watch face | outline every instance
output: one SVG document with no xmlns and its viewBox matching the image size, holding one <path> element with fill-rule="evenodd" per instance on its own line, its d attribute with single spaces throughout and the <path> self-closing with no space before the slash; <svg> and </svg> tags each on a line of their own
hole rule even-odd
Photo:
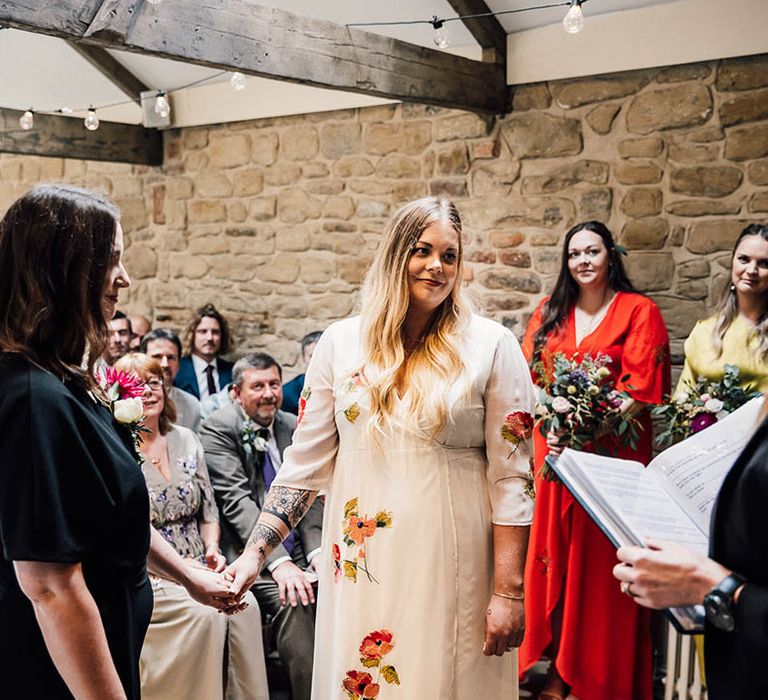
<svg viewBox="0 0 768 700">
<path fill-rule="evenodd" d="M 718 629 L 729 632 L 735 630 L 735 620 L 730 607 L 730 598 L 716 590 L 709 593 L 705 599 L 705 606 L 707 619 Z"/>
</svg>

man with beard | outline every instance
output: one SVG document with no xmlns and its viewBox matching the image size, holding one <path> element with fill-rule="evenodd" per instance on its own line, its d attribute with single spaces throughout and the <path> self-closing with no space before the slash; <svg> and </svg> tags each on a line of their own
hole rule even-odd
<svg viewBox="0 0 768 700">
<path fill-rule="evenodd" d="M 131 331 L 130 350 L 135 351 L 139 350 L 142 338 L 151 331 L 151 324 L 148 318 L 141 314 L 134 314 L 128 317 L 131 325 Z"/>
<path fill-rule="evenodd" d="M 129 352 L 129 347 L 132 331 L 130 321 L 123 312 L 116 310 L 112 318 L 108 323 L 109 327 L 108 343 L 107 348 L 104 354 L 104 360 L 107 365 L 111 366 L 122 357 Z"/>
<path fill-rule="evenodd" d="M 176 386 L 192 394 L 201 401 L 209 396 L 213 396 L 232 381 L 232 363 L 219 357 L 230 352 L 230 337 L 228 325 L 224 318 L 212 304 L 207 304 L 196 311 L 187 327 L 185 342 L 186 354 L 181 360 L 179 371 L 174 381 Z"/>
<path fill-rule="evenodd" d="M 282 463 L 284 449 L 290 445 L 297 418 L 280 410 L 282 399 L 282 369 L 273 357 L 262 353 L 253 353 L 238 360 L 233 369 L 234 400 L 211 414 L 203 423 L 200 435 L 211 480 L 220 510 L 222 523 L 222 549 L 230 561 L 242 551 L 259 516 L 266 494 Z M 307 700 L 310 696 L 314 642 L 314 563 L 320 561 L 322 506 L 318 498 L 290 536 L 267 558 L 265 570 L 252 588 L 264 614 L 271 616 L 273 635 L 280 658 L 288 672 L 293 700 Z"/>
</svg>

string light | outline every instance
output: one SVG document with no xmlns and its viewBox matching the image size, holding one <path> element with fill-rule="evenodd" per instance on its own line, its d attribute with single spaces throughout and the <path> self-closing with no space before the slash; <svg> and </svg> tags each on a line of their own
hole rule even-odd
<svg viewBox="0 0 768 700">
<path fill-rule="evenodd" d="M 34 125 L 34 112 L 31 108 L 25 112 L 19 119 L 19 125 L 23 130 L 28 131 L 32 129 Z"/>
<path fill-rule="evenodd" d="M 444 25 L 444 21 L 440 19 L 435 15 L 431 21 L 434 32 L 433 41 L 436 46 L 441 49 L 447 48 L 451 42 L 451 37 Z"/>
<path fill-rule="evenodd" d="M 563 20 L 563 26 L 566 32 L 573 34 L 579 33 L 583 29 L 584 23 L 583 13 L 581 8 L 582 0 L 571 0 L 571 5 Z"/>
<path fill-rule="evenodd" d="M 233 89 L 238 92 L 245 90 L 247 83 L 246 77 L 242 73 L 238 72 L 233 72 L 230 79 L 230 84 Z"/>
<path fill-rule="evenodd" d="M 91 131 L 96 131 L 99 127 L 99 120 L 96 114 L 95 107 L 89 107 L 87 115 L 84 120 L 84 124 L 85 128 Z"/>
<path fill-rule="evenodd" d="M 161 0 L 148 0 L 149 3 L 153 5 L 157 5 L 161 3 L 163 1 Z"/>
<path fill-rule="evenodd" d="M 165 91 L 160 91 L 155 98 L 154 112 L 163 119 L 165 119 L 169 117 L 171 110 Z"/>
</svg>

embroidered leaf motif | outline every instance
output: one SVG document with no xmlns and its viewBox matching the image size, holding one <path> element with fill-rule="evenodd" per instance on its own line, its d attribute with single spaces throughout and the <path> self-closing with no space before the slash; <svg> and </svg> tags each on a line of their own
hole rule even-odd
<svg viewBox="0 0 768 700">
<path fill-rule="evenodd" d="M 311 387 L 307 386 L 305 386 L 300 394 L 300 397 L 305 399 L 306 401 L 310 398 L 312 391 L 311 392 Z"/>
<path fill-rule="evenodd" d="M 381 675 L 387 683 L 391 684 L 400 685 L 400 680 L 397 672 L 394 666 L 388 665 L 381 668 Z"/>
<path fill-rule="evenodd" d="M 357 403 L 354 403 L 345 410 L 344 414 L 347 420 L 351 423 L 355 423 L 360 414 L 360 409 Z"/>
<path fill-rule="evenodd" d="M 361 662 L 364 667 L 369 668 L 374 667 L 378 667 L 381 659 L 375 658 L 361 658 Z"/>
<path fill-rule="evenodd" d="M 375 515 L 375 519 L 377 528 L 384 528 L 392 526 L 392 517 L 391 512 L 387 511 L 381 511 Z"/>
<path fill-rule="evenodd" d="M 513 431 L 508 425 L 504 424 L 500 430 L 501 437 L 506 441 L 516 445 L 520 442 L 520 439 Z"/>
<path fill-rule="evenodd" d="M 345 577 L 350 579 L 354 582 L 358 581 L 357 580 L 357 563 L 345 560 L 343 564 L 344 572 Z"/>
<path fill-rule="evenodd" d="M 535 500 L 536 495 L 535 491 L 534 468 L 533 461 L 533 457 L 529 461 L 529 468 L 524 488 L 524 492 L 531 500 Z"/>
<path fill-rule="evenodd" d="M 346 519 L 353 515 L 356 515 L 357 513 L 359 499 L 356 497 L 349 500 L 345 503 L 344 512 L 344 518 Z"/>
</svg>

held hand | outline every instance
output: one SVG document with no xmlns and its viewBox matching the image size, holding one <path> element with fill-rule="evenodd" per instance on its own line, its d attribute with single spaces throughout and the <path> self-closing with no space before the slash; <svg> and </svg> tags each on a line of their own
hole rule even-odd
<svg viewBox="0 0 768 700">
<path fill-rule="evenodd" d="M 199 565 L 193 565 L 190 561 L 186 574 L 184 585 L 191 597 L 200 603 L 222 611 L 230 609 L 237 601 L 233 600 L 229 592 L 229 584 L 221 574 L 213 572 Z"/>
<path fill-rule="evenodd" d="M 635 547 L 621 547 L 616 554 L 621 562 L 614 567 L 613 574 L 622 583 L 623 591 L 632 596 L 638 604 L 655 609 L 700 604 L 709 590 L 731 573 L 728 569 L 702 555 L 697 554 L 685 547 L 676 543 L 645 540 L 649 548 Z"/>
<path fill-rule="evenodd" d="M 290 561 L 286 561 L 274 569 L 271 573 L 273 578 L 278 585 L 281 605 L 285 605 L 288 601 L 292 607 L 296 607 L 299 600 L 304 607 L 315 602 L 314 592 L 311 581 L 300 568 Z"/>
<path fill-rule="evenodd" d="M 550 431 L 547 435 L 546 440 L 549 451 L 550 454 L 559 455 L 563 452 L 564 448 L 567 447 L 570 440 L 570 434 L 565 431 Z"/>
<path fill-rule="evenodd" d="M 216 572 L 222 572 L 225 568 L 227 563 L 226 559 L 219 549 L 218 545 L 211 545 L 206 548 L 205 558 L 208 568 Z"/>
<path fill-rule="evenodd" d="M 525 629 L 525 619 L 523 602 L 492 595 L 490 599 L 486 610 L 485 625 L 485 636 L 483 652 L 486 656 L 496 655 L 501 656 L 506 652 L 522 645 Z"/>
<path fill-rule="evenodd" d="M 231 564 L 224 569 L 223 576 L 229 583 L 229 590 L 232 596 L 235 600 L 239 601 L 245 593 L 254 583 L 258 577 L 261 567 L 261 562 L 257 553 L 251 548 L 246 548 L 242 555 Z"/>
</svg>

